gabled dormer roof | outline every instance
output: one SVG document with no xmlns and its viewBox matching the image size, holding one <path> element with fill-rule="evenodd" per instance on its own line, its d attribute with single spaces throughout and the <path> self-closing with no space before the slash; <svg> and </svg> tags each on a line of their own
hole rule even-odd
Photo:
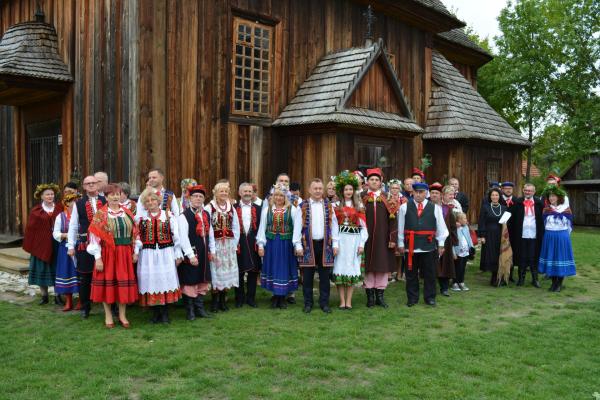
<svg viewBox="0 0 600 400">
<path fill-rule="evenodd" d="M 469 139 L 510 144 L 525 147 L 531 146 L 530 142 L 526 139 L 495 111 L 452 64 L 441 54 L 434 50 L 432 54 L 432 78 L 433 82 L 426 125 L 426 132 L 423 136 L 423 140 L 444 139 Z"/>
<path fill-rule="evenodd" d="M 381 40 L 366 47 L 348 49 L 329 54 L 322 58 L 311 74 L 300 87 L 296 95 L 285 108 L 272 125 L 277 127 L 310 125 L 319 124 L 333 124 L 350 126 L 379 128 L 383 129 L 413 132 L 423 132 L 422 128 L 417 125 L 403 93 L 402 87 L 385 53 L 382 41 Z M 375 65 L 379 65 L 383 71 L 399 112 L 389 112 L 353 106 L 351 98 L 364 79 Z"/>
</svg>

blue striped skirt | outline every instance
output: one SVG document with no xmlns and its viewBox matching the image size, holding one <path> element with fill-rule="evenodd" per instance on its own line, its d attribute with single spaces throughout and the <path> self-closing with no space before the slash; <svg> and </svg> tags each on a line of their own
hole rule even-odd
<svg viewBox="0 0 600 400">
<path fill-rule="evenodd" d="M 553 231 L 547 230 L 544 234 L 540 255 L 538 268 L 539 272 L 551 277 L 562 277 L 575 275 L 576 271 L 572 246 L 568 230 Z"/>
</svg>

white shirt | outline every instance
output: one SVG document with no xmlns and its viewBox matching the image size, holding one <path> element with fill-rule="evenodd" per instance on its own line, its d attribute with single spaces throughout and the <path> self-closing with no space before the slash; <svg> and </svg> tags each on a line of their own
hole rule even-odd
<svg viewBox="0 0 600 400">
<path fill-rule="evenodd" d="M 180 214 L 177 218 L 177 223 L 179 231 L 180 249 L 182 255 L 189 258 L 195 256 L 194 249 L 193 249 L 189 240 L 189 225 L 186 218 L 184 214 Z M 208 242 L 208 247 L 209 251 L 215 248 L 214 241 L 214 233 L 213 229 L 212 224 L 209 223 Z M 179 254 L 178 257 L 182 257 Z"/>
<path fill-rule="evenodd" d="M 60 243 L 63 240 L 62 235 L 63 234 L 62 229 L 62 219 L 60 215 L 55 219 L 53 231 L 53 239 Z"/>
<path fill-rule="evenodd" d="M 454 207 L 453 207 L 452 211 L 456 213 L 461 213 L 463 212 L 462 207 L 459 201 L 455 199 L 453 199 L 453 203 L 452 203 Z"/>
<path fill-rule="evenodd" d="M 310 197 L 311 219 L 311 236 L 313 240 L 323 240 L 325 236 L 325 219 L 324 200 L 316 201 Z M 339 236 L 339 229 L 336 216 L 334 211 L 330 204 L 331 224 L 331 233 L 332 245 L 334 248 L 338 248 Z"/>
<path fill-rule="evenodd" d="M 300 208 L 292 206 L 291 208 L 291 214 L 293 225 L 293 229 L 292 242 L 296 250 L 304 250 L 301 242 L 302 220 Z M 259 248 L 264 249 L 267 241 L 266 237 L 267 219 L 269 207 L 263 207 L 261 215 L 260 223 L 256 241 Z M 272 208 L 274 211 L 277 207 L 273 204 Z M 268 205 L 268 202 L 264 203 Z"/>
<path fill-rule="evenodd" d="M 181 211 L 179 205 L 179 203 L 175 195 L 173 195 L 171 200 L 170 209 L 171 213 L 176 217 L 180 216 Z M 143 205 L 140 198 L 138 199 L 136 207 L 136 216 L 144 217 L 147 215 L 147 211 Z M 162 203 L 164 198 L 165 188 L 160 189 L 160 206 L 162 209 Z"/>
<path fill-rule="evenodd" d="M 558 216 L 550 216 L 545 219 L 545 230 L 550 231 L 555 231 L 568 230 L 569 234 L 571 233 L 572 229 L 572 224 L 570 220 L 564 216 L 560 215 Z M 559 213 L 563 212 L 569 207 L 564 203 L 556 207 L 551 206 L 552 209 Z"/>
<path fill-rule="evenodd" d="M 450 235 L 445 223 L 441 206 L 434 204 L 434 214 L 436 221 L 436 238 L 439 247 L 443 247 L 446 238 Z M 398 245 L 400 248 L 404 248 L 404 228 L 408 202 L 401 205 L 398 214 Z M 424 210 L 429 200 L 426 199 L 422 201 Z M 416 248 L 413 252 L 424 252 L 423 250 Z M 414 199 L 410 199 L 416 204 L 417 208 L 419 206 Z"/>
<path fill-rule="evenodd" d="M 533 212 L 531 215 L 527 215 L 527 207 L 523 203 L 524 211 L 524 216 L 522 234 L 522 238 L 527 239 L 536 239 L 536 231 L 535 208 L 535 202 L 533 198 L 530 198 L 530 200 L 534 201 L 533 208 Z M 526 200 L 528 199 L 524 199 L 524 201 Z"/>
<path fill-rule="evenodd" d="M 244 233 L 246 233 L 250 230 L 252 218 L 252 203 L 248 204 L 247 204 L 242 201 L 240 201 L 240 206 L 242 213 L 242 217 L 243 229 Z"/>
<path fill-rule="evenodd" d="M 260 207 L 262 206 L 263 200 L 261 198 L 257 197 L 255 201 L 252 203 L 258 205 Z"/>
<path fill-rule="evenodd" d="M 76 205 L 74 205 L 69 224 L 67 236 L 67 240 L 66 249 L 74 249 L 76 244 L 79 231 L 79 224 L 78 217 L 79 217 Z M 90 202 L 94 215 L 97 210 L 97 201 L 98 197 L 92 197 L 88 196 L 88 202 Z M 93 221 L 89 221 L 90 223 Z"/>
</svg>

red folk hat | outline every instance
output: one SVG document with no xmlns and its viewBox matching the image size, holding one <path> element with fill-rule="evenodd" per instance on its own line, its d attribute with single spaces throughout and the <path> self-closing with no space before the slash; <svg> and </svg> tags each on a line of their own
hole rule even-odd
<svg viewBox="0 0 600 400">
<path fill-rule="evenodd" d="M 195 193 L 202 193 L 205 197 L 206 195 L 206 190 L 203 185 L 193 185 L 187 187 L 188 194 L 191 195 Z"/>
<path fill-rule="evenodd" d="M 432 191 L 437 191 L 441 192 L 443 188 L 442 184 L 438 183 L 440 182 L 435 182 L 429 186 L 429 190 Z"/>
<path fill-rule="evenodd" d="M 412 169 L 412 175 L 418 175 L 422 177 L 420 178 L 425 178 L 425 175 L 423 171 L 416 167 Z"/>
<path fill-rule="evenodd" d="M 553 174 L 549 174 L 546 179 L 546 180 L 553 179 L 555 180 L 558 185 L 561 181 L 561 179 L 557 176 Z"/>
<path fill-rule="evenodd" d="M 383 174 L 380 168 L 373 168 L 371 169 L 367 169 L 366 174 L 368 179 L 369 177 L 374 175 L 380 177 L 378 178 L 383 179 Z"/>
</svg>

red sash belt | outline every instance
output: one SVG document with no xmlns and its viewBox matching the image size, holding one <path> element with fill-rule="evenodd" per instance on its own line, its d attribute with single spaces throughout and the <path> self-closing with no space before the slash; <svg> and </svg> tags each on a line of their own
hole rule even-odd
<svg viewBox="0 0 600 400">
<path fill-rule="evenodd" d="M 412 272 L 412 259 L 414 251 L 414 241 L 415 235 L 420 236 L 427 236 L 428 242 L 432 242 L 436 231 L 424 231 L 426 230 L 420 231 L 406 230 L 404 231 L 405 239 L 408 235 L 408 270 Z"/>
</svg>

